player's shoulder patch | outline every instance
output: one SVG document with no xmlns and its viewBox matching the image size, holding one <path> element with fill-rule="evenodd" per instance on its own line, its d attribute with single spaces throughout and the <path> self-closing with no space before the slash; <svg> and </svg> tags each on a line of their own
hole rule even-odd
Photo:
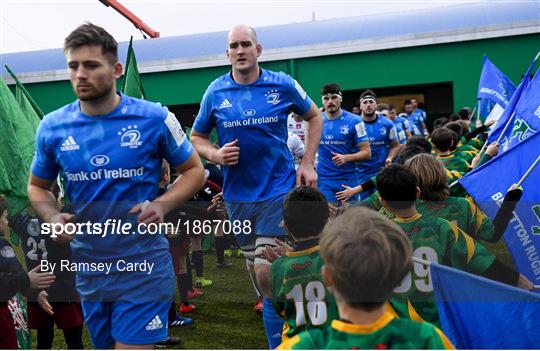
<svg viewBox="0 0 540 351">
<path fill-rule="evenodd" d="M 393 127 L 389 128 L 390 132 L 389 133 L 389 138 L 392 139 L 396 139 L 397 137 L 397 131 L 395 127 L 396 126 L 391 126 Z"/>
<path fill-rule="evenodd" d="M 362 121 L 360 121 L 356 124 L 355 125 L 355 129 L 359 137 L 362 137 L 367 135 L 367 133 L 365 125 Z"/>
<path fill-rule="evenodd" d="M 177 146 L 180 146 L 186 139 L 187 138 L 185 133 L 180 123 L 176 117 L 170 110 L 165 118 L 164 122 L 174 139 L 175 139 Z"/>
<path fill-rule="evenodd" d="M 33 218 L 29 220 L 27 224 L 27 231 L 29 235 L 33 237 L 37 237 L 40 233 L 40 228 L 39 221 L 37 218 Z"/>
<path fill-rule="evenodd" d="M 296 90 L 299 94 L 303 100 L 305 100 L 307 96 L 307 93 L 305 91 L 298 82 L 294 79 L 293 78 L 295 88 Z"/>
<path fill-rule="evenodd" d="M 1 248 L 0 249 L 0 256 L 4 257 L 5 258 L 13 258 L 15 257 L 15 253 L 13 249 L 10 245 L 6 245 Z"/>
</svg>

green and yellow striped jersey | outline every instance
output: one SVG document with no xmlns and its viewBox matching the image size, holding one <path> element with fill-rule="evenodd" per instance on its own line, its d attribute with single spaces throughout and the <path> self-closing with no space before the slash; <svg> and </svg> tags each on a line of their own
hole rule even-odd
<svg viewBox="0 0 540 351">
<path fill-rule="evenodd" d="M 480 139 L 476 138 L 471 138 L 470 140 L 466 141 L 466 140 L 463 136 L 462 141 L 462 143 L 469 145 L 473 147 L 477 150 L 480 150 L 483 146 L 485 142 Z"/>
<path fill-rule="evenodd" d="M 451 196 L 442 201 L 417 201 L 416 205 L 417 211 L 426 216 L 431 217 L 431 216 L 443 218 L 452 223 L 454 223 L 463 231 L 475 239 L 493 242 L 495 233 L 494 226 L 492 220 L 488 217 L 471 201 L 465 198 Z"/>
<path fill-rule="evenodd" d="M 478 152 L 479 150 L 470 145 L 462 143 L 460 143 L 454 152 L 461 157 L 470 164 Z"/>
<path fill-rule="evenodd" d="M 431 324 L 427 323 L 421 323 L 405 319 L 399 319 L 387 312 L 374 323 L 367 325 L 352 324 L 341 320 L 335 320 L 328 328 L 304 332 L 281 344 L 278 348 L 283 350 L 294 349 L 454 349 L 453 345 L 441 331 Z"/>
<path fill-rule="evenodd" d="M 442 264 L 475 274 L 480 274 L 487 270 L 496 257 L 484 247 L 462 231 L 454 224 L 438 217 L 424 216 L 419 213 L 414 216 L 406 219 L 397 217 L 393 219 L 403 230 L 411 242 L 413 249 L 413 256 L 425 260 Z M 434 296 L 432 283 L 428 266 L 415 262 L 412 269 L 405 277 L 399 286 L 395 288 L 390 303 L 396 313 L 400 317 L 420 321 L 426 321 L 440 326 L 439 318 Z"/>
<path fill-rule="evenodd" d="M 275 308 L 285 321 L 283 335 L 283 341 L 303 331 L 329 326 L 331 321 L 338 318 L 337 306 L 333 296 L 323 283 L 321 268 L 324 264 L 319 254 L 319 246 L 315 246 L 305 250 L 288 252 L 282 257 L 273 262 L 270 271 L 270 276 L 272 296 L 272 301 Z"/>
<path fill-rule="evenodd" d="M 457 171 L 461 173 L 463 175 L 469 171 L 470 165 L 465 160 L 454 153 L 450 153 L 452 154 L 446 156 L 442 156 L 438 155 L 437 159 L 441 161 L 445 167 L 447 169 L 451 171 Z"/>
<path fill-rule="evenodd" d="M 367 198 L 361 201 L 360 203 L 366 205 L 371 208 L 377 211 L 382 207 L 382 203 L 381 203 L 378 191 L 376 191 Z"/>
</svg>

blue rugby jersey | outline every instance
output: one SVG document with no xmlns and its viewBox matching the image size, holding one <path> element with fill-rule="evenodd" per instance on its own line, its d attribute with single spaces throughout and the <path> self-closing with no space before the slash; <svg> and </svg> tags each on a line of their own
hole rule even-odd
<svg viewBox="0 0 540 351">
<path fill-rule="evenodd" d="M 163 235 L 139 234 L 136 230 L 136 215 L 128 215 L 128 211 L 137 203 L 156 198 L 161 171 L 161 164 L 163 157 L 174 167 L 183 164 L 194 152 L 176 117 L 160 104 L 134 98 L 121 94 L 121 102 L 111 113 L 99 116 L 89 116 L 81 112 L 78 100 L 45 116 L 39 127 L 36 137 L 36 151 L 31 170 L 35 176 L 48 180 L 54 180 L 60 171 L 66 181 L 66 195 L 72 205 L 78 223 L 103 223 L 108 219 L 132 223 L 133 234 L 111 234 L 111 226 L 107 236 L 97 235 L 76 235 L 71 244 L 73 262 L 116 262 L 119 258 L 132 262 L 159 259 L 167 252 L 168 244 Z M 86 271 L 80 275 L 101 274 L 97 272 Z"/>
<path fill-rule="evenodd" d="M 344 110 L 342 115 L 334 120 L 328 119 L 326 113 L 322 113 L 323 119 L 323 125 L 321 139 L 318 149 L 318 160 L 317 173 L 320 178 L 332 179 L 349 177 L 357 172 L 356 162 L 348 162 L 343 165 L 338 166 L 332 162 L 333 152 L 340 154 L 350 154 L 358 152 L 358 143 L 369 141 L 364 124 L 361 117 Z"/>
<path fill-rule="evenodd" d="M 422 113 L 422 112 L 417 109 L 414 111 L 409 115 L 407 117 L 411 126 L 412 133 L 413 135 L 417 135 L 424 136 L 424 127 L 423 129 L 424 117 Z"/>
<path fill-rule="evenodd" d="M 365 181 L 378 173 L 380 169 L 384 167 L 386 159 L 390 150 L 390 146 L 392 142 L 398 142 L 397 132 L 393 122 L 386 118 L 377 114 L 377 118 L 371 122 L 363 121 L 369 138 L 371 150 L 371 158 L 367 160 L 358 162 L 357 165 L 361 182 Z"/>
<path fill-rule="evenodd" d="M 300 85 L 288 75 L 263 69 L 257 82 L 245 85 L 236 84 L 230 72 L 213 81 L 204 94 L 193 128 L 200 133 L 209 134 L 215 126 L 220 146 L 237 139 L 240 152 L 238 164 L 233 166 L 223 166 L 224 180 L 224 200 L 234 202 L 250 202 L 263 201 L 288 192 L 294 186 L 295 174 L 293 159 L 287 145 L 288 134 L 287 127 L 287 117 L 290 110 L 302 116 L 310 109 L 312 102 Z"/>
<path fill-rule="evenodd" d="M 397 134 L 399 143 L 401 144 L 405 144 L 407 139 L 406 136 L 402 121 L 401 121 L 397 119 L 401 117 L 396 117 L 396 119 L 391 122 L 393 122 L 396 129 Z"/>
</svg>

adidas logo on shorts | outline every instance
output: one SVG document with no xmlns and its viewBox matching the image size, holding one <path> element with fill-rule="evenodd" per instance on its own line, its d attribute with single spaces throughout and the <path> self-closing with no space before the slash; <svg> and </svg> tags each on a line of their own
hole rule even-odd
<svg viewBox="0 0 540 351">
<path fill-rule="evenodd" d="M 232 105 L 228 100 L 229 99 L 225 99 L 219 106 L 219 109 L 229 108 L 233 106 Z"/>
<path fill-rule="evenodd" d="M 157 315 L 147 324 L 146 329 L 147 330 L 155 330 L 163 328 L 163 324 L 158 315 Z"/>
<path fill-rule="evenodd" d="M 80 146 L 75 142 L 74 138 L 70 135 L 69 137 L 65 139 L 61 146 L 60 150 L 63 151 L 69 151 L 76 150 L 80 149 Z"/>
</svg>

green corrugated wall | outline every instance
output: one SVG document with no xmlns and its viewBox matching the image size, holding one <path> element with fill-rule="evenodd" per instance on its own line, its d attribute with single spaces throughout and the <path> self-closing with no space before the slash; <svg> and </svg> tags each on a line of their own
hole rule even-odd
<svg viewBox="0 0 540 351">
<path fill-rule="evenodd" d="M 321 85 L 330 82 L 339 82 L 344 90 L 410 85 L 441 82 L 453 82 L 454 106 L 474 105 L 483 54 L 487 54 L 491 60 L 517 84 L 528 65 L 540 48 L 540 34 L 532 34 L 517 36 L 435 45 L 384 50 L 350 54 L 268 62 L 261 65 L 265 68 L 292 73 L 312 98 L 317 96 Z M 229 66 L 197 69 L 144 74 L 142 78 L 149 100 L 159 101 L 167 105 L 198 104 L 209 82 L 229 70 Z M 74 96 L 68 81 L 29 84 L 25 85 L 36 101 L 46 113 L 74 100 Z"/>
</svg>

